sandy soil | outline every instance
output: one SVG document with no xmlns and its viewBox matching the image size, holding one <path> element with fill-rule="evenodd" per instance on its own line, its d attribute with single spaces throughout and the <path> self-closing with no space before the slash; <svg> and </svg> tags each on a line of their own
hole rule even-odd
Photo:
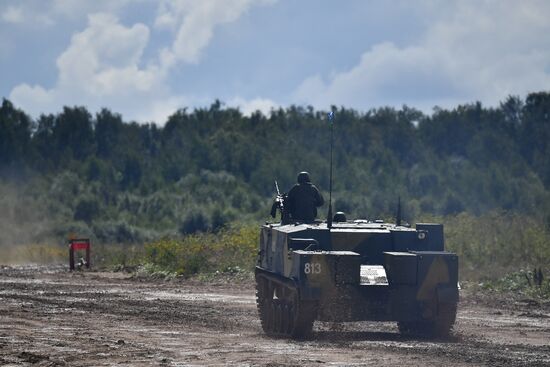
<svg viewBox="0 0 550 367">
<path fill-rule="evenodd" d="M 207 282 L 142 280 L 120 273 L 82 272 L 69 273 L 64 267 L 0 267 L 0 365 L 75 366 L 147 365 L 176 366 L 210 365 L 283 366 L 359 365 L 364 366 L 406 365 L 411 366 L 436 365 L 454 366 L 477 365 L 504 366 L 550 366 L 550 313 L 547 308 L 528 302 L 496 302 L 492 305 L 463 293 L 454 334 L 447 340 L 428 340 L 405 338 L 398 333 L 395 323 L 374 323 L 368 322 L 344 324 L 316 323 L 314 338 L 305 342 L 268 338 L 262 334 L 255 306 L 253 284 L 249 281 L 232 282 L 230 278 Z"/>
</svg>

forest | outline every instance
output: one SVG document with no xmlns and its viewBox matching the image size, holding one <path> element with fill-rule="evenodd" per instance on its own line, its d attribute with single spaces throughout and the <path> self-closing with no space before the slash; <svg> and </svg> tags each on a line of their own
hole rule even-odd
<svg viewBox="0 0 550 367">
<path fill-rule="evenodd" d="M 0 246 L 51 241 L 61 243 L 71 234 L 87 236 L 102 244 L 140 243 L 204 232 L 211 233 L 236 223 L 258 225 L 267 220 L 277 181 L 284 192 L 294 184 L 298 171 L 309 170 L 313 181 L 328 199 L 329 177 L 330 129 L 326 111 L 318 111 L 311 107 L 293 106 L 273 110 L 267 115 L 257 112 L 247 116 L 217 100 L 209 108 L 179 109 L 163 124 L 126 122 L 121 115 L 106 108 L 93 115 L 83 106 L 65 107 L 60 113 L 43 115 L 34 119 L 4 98 L 0 113 Z M 400 196 L 405 220 L 412 222 L 429 219 L 506 229 L 509 223 L 536 229 L 545 249 L 539 258 L 548 260 L 550 223 L 550 92 L 536 92 L 523 97 L 510 96 L 496 107 L 485 107 L 478 102 L 445 109 L 435 107 L 431 115 L 407 106 L 399 109 L 384 107 L 362 112 L 343 107 L 331 106 L 334 116 L 334 158 L 333 205 L 335 210 L 346 212 L 348 218 L 393 219 Z M 319 211 L 321 218 L 326 216 L 326 205 Z"/>
</svg>

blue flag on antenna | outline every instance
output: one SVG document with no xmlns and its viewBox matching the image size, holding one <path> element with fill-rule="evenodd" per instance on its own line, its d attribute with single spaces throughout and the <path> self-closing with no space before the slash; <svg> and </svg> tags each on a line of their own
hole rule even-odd
<svg viewBox="0 0 550 367">
<path fill-rule="evenodd" d="M 334 117 L 334 113 L 332 111 L 328 113 L 328 119 L 330 124 L 334 123 L 333 122 Z"/>
</svg>

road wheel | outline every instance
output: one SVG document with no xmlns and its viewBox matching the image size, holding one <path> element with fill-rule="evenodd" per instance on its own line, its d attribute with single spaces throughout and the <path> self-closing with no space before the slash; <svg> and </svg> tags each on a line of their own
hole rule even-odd
<svg viewBox="0 0 550 367">
<path fill-rule="evenodd" d="M 317 316 L 317 311 L 318 307 L 317 302 L 300 300 L 296 290 L 287 288 L 285 293 L 278 289 L 277 294 L 284 298 L 275 298 L 275 286 L 273 282 L 261 276 L 256 276 L 256 296 L 257 306 L 263 331 L 268 335 L 290 338 L 303 338 L 307 337 L 311 334 L 314 322 Z"/>
<path fill-rule="evenodd" d="M 256 277 L 256 301 L 261 323 L 262 328 L 265 333 L 270 334 L 272 329 L 273 321 L 272 309 L 273 293 L 273 288 L 268 280 L 262 277 Z"/>
<path fill-rule="evenodd" d="M 284 328 L 282 324 L 282 308 L 281 303 L 279 299 L 274 299 L 272 304 L 272 308 L 273 320 L 274 320 L 272 330 L 273 335 L 281 335 L 283 332 Z"/>
<path fill-rule="evenodd" d="M 317 316 L 318 310 L 318 306 L 317 302 L 311 301 L 305 301 L 298 299 L 298 296 L 292 297 L 291 314 L 290 312 L 291 324 L 289 335 L 293 338 L 305 338 L 311 335 L 314 322 Z"/>
<path fill-rule="evenodd" d="M 290 308 L 287 302 L 284 303 L 282 303 L 281 308 L 281 333 L 286 335 L 290 333 L 291 326 L 290 325 L 290 316 L 289 312 Z"/>
<path fill-rule="evenodd" d="M 438 315 L 433 325 L 432 334 L 437 337 L 447 337 L 453 327 L 456 320 L 457 303 L 440 303 L 438 309 Z"/>
<path fill-rule="evenodd" d="M 428 337 L 447 337 L 452 329 L 456 320 L 457 304 L 455 303 L 440 303 L 438 306 L 438 315 L 432 320 L 408 322 L 398 322 L 398 327 L 401 334 Z"/>
</svg>

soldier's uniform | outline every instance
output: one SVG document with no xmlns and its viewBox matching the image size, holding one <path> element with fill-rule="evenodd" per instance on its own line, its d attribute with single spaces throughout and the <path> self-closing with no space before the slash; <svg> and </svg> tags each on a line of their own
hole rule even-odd
<svg viewBox="0 0 550 367">
<path fill-rule="evenodd" d="M 308 222 L 313 222 L 317 215 L 317 207 L 324 205 L 324 200 L 318 189 L 311 183 L 308 172 L 301 172 L 298 176 L 298 183 L 292 187 L 287 196 L 285 203 L 287 206 L 293 221 Z"/>
</svg>

